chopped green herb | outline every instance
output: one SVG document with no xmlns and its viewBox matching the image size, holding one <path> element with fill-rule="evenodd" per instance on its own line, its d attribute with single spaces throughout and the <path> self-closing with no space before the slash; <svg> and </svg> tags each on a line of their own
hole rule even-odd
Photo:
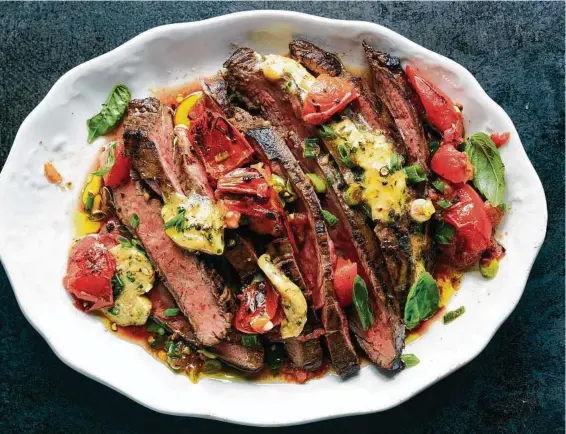
<svg viewBox="0 0 566 434">
<path fill-rule="evenodd" d="M 94 199 L 95 197 L 93 193 L 89 191 L 87 197 L 84 207 L 86 212 L 90 212 L 92 210 L 94 202 Z"/>
<path fill-rule="evenodd" d="M 440 199 L 437 203 L 437 204 L 440 208 L 445 209 L 450 208 L 452 205 L 453 204 L 449 201 L 445 199 Z"/>
<path fill-rule="evenodd" d="M 350 157 L 350 152 L 345 144 L 341 143 L 338 147 L 338 151 L 340 155 L 341 160 L 344 165 L 348 167 L 352 167 L 354 165 L 352 160 Z"/>
<path fill-rule="evenodd" d="M 307 173 L 306 175 L 315 189 L 316 193 L 325 193 L 326 191 L 326 185 L 322 179 L 317 175 L 313 173 Z"/>
<path fill-rule="evenodd" d="M 437 141 L 432 141 L 428 143 L 430 157 L 432 157 L 440 147 L 440 143 Z"/>
<path fill-rule="evenodd" d="M 431 182 L 431 183 L 435 189 L 441 193 L 444 193 L 445 187 L 445 185 L 443 181 L 439 179 L 436 179 Z"/>
<path fill-rule="evenodd" d="M 408 166 L 404 169 L 407 177 L 407 181 L 411 184 L 416 184 L 422 182 L 426 180 L 426 176 L 424 171 L 423 168 L 419 165 L 410 165 L 412 166 Z"/>
<path fill-rule="evenodd" d="M 248 335 L 244 334 L 243 336 L 242 334 L 242 343 L 244 347 L 252 347 L 257 346 L 259 342 L 257 336 L 257 335 L 252 334 Z"/>
<path fill-rule="evenodd" d="M 323 217 L 327 224 L 332 227 L 336 225 L 338 222 L 338 218 L 328 211 L 324 210 L 322 210 Z"/>
<path fill-rule="evenodd" d="M 361 325 L 364 330 L 368 330 L 371 326 L 374 319 L 369 299 L 368 289 L 364 280 L 358 274 L 354 280 L 352 298 L 353 296 L 353 302 L 359 317 Z"/>
<path fill-rule="evenodd" d="M 161 336 L 165 335 L 165 328 L 159 324 L 155 322 L 151 321 L 147 323 L 147 330 L 150 332 L 155 333 Z"/>
<path fill-rule="evenodd" d="M 361 185 L 357 183 L 353 183 L 349 185 L 345 193 L 345 199 L 348 205 L 351 206 L 359 205 L 362 201 L 363 197 L 363 189 Z"/>
<path fill-rule="evenodd" d="M 403 157 L 397 153 L 395 152 L 394 152 L 390 159 L 389 168 L 390 172 L 394 172 L 402 168 Z"/>
<path fill-rule="evenodd" d="M 185 223 L 185 216 L 186 210 L 183 208 L 179 207 L 178 209 L 178 213 L 172 218 L 166 222 L 165 223 L 165 230 L 175 227 L 177 232 L 183 232 L 184 227 Z"/>
<path fill-rule="evenodd" d="M 179 308 L 167 308 L 163 313 L 164 316 L 168 317 L 175 316 L 178 314 L 179 314 L 180 310 Z"/>
<path fill-rule="evenodd" d="M 107 174 L 111 170 L 115 163 L 115 148 L 117 143 L 115 142 L 114 142 L 110 144 L 108 153 L 105 165 L 103 168 L 93 172 L 93 174 L 99 176 L 103 176 Z"/>
<path fill-rule="evenodd" d="M 327 176 L 326 181 L 328 186 L 332 186 L 333 182 L 333 178 L 331 176 Z"/>
<path fill-rule="evenodd" d="M 131 94 L 127 86 L 123 84 L 117 84 L 112 89 L 106 101 L 103 105 L 99 113 L 87 120 L 88 134 L 88 142 L 90 143 L 98 137 L 104 135 L 114 128 L 119 122 L 126 110 L 131 98 Z"/>
<path fill-rule="evenodd" d="M 414 367 L 414 366 L 418 365 L 420 361 L 415 354 L 402 354 L 401 356 L 401 360 L 402 360 L 406 368 Z"/>
<path fill-rule="evenodd" d="M 319 132 L 320 136 L 324 139 L 332 139 L 337 136 L 336 135 L 333 129 L 325 125 L 321 125 L 319 128 Z"/>
<path fill-rule="evenodd" d="M 404 314 L 405 325 L 407 329 L 412 330 L 421 322 L 431 317 L 438 310 L 440 302 L 440 294 L 438 286 L 435 280 L 429 273 L 425 271 L 420 274 L 415 282 L 410 288 L 405 307 Z"/>
<path fill-rule="evenodd" d="M 133 245 L 131 241 L 124 237 L 120 236 L 118 236 L 117 239 L 120 245 L 126 248 L 130 248 L 134 246 Z"/>
<path fill-rule="evenodd" d="M 447 324 L 453 321 L 460 316 L 465 313 L 465 308 L 466 307 L 462 306 L 452 311 L 447 312 L 443 317 L 443 324 Z"/>
<path fill-rule="evenodd" d="M 199 349 L 198 352 L 199 353 L 205 356 L 206 358 L 211 359 L 216 359 L 217 357 L 215 354 L 205 349 Z"/>
<path fill-rule="evenodd" d="M 140 221 L 138 215 L 135 213 L 131 215 L 130 219 L 130 223 L 131 227 L 135 230 L 138 226 Z"/>
<path fill-rule="evenodd" d="M 307 137 L 304 142 L 303 153 L 303 157 L 312 159 L 316 159 L 320 153 L 320 149 L 319 142 L 318 138 L 314 137 Z"/>
</svg>

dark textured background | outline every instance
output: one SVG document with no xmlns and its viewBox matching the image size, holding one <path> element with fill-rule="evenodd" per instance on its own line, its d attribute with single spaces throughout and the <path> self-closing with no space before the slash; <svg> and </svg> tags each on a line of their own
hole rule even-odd
<svg viewBox="0 0 566 434">
<path fill-rule="evenodd" d="M 160 24 L 197 20 L 240 10 L 268 8 L 296 10 L 329 17 L 374 21 L 389 27 L 424 46 L 458 61 L 473 73 L 490 96 L 504 108 L 515 123 L 528 154 L 542 180 L 547 195 L 549 220 L 546 242 L 536 262 L 520 304 L 483 353 L 470 364 L 403 405 L 385 413 L 330 421 L 274 431 L 300 433 L 319 431 L 400 433 L 509 432 L 542 433 L 563 432 L 564 414 L 564 2 L 502 3 L 265 3 L 0 3 L 0 169 L 4 163 L 19 125 L 65 71 L 115 47 L 143 31 Z M 155 413 L 64 366 L 22 316 L 4 272 L 0 266 L 0 432 L 126 432 L 159 431 L 203 433 L 207 431 L 259 432 L 255 429 L 208 421 L 167 416 Z"/>
</svg>

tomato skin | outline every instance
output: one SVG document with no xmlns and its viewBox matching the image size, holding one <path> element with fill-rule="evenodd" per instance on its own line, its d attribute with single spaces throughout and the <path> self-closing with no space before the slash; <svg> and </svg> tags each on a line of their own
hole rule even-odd
<svg viewBox="0 0 566 434">
<path fill-rule="evenodd" d="M 210 177 L 216 180 L 223 175 L 248 162 L 253 154 L 253 150 L 242 134 L 222 116 L 206 109 L 201 116 L 191 122 L 189 138 L 200 160 L 205 167 L 206 171 Z"/>
<path fill-rule="evenodd" d="M 507 143 L 510 137 L 510 132 L 505 132 L 501 133 L 493 133 L 489 136 L 494 143 L 497 148 L 501 147 Z"/>
<path fill-rule="evenodd" d="M 336 269 L 334 276 L 334 287 L 336 296 L 341 307 L 345 307 L 351 305 L 353 301 L 352 299 L 353 295 L 353 288 L 354 280 L 357 274 L 357 264 L 348 260 L 339 257 L 337 260 Z"/>
<path fill-rule="evenodd" d="M 131 164 L 130 158 L 126 156 L 124 143 L 119 141 L 114 150 L 115 158 L 115 163 L 107 174 L 103 176 L 105 185 L 112 187 L 116 187 L 128 180 L 130 176 Z M 101 168 L 105 166 L 108 155 L 108 149 L 100 157 Z"/>
<path fill-rule="evenodd" d="M 472 179 L 474 175 L 474 169 L 467 154 L 459 151 L 450 145 L 442 145 L 433 156 L 431 160 L 431 169 L 437 174 L 454 183 L 464 183 Z"/>
<path fill-rule="evenodd" d="M 453 240 L 448 246 L 441 246 L 442 251 L 450 264 L 458 268 L 465 268 L 476 262 L 484 251 L 489 247 L 493 228 L 492 221 L 486 210 L 483 200 L 479 195 L 471 186 L 466 184 L 462 186 L 455 191 L 455 197 L 458 197 L 458 202 L 453 205 L 442 213 L 442 217 L 444 221 L 452 225 L 456 230 Z"/>
<path fill-rule="evenodd" d="M 463 118 L 462 113 L 455 106 L 454 102 L 441 90 L 417 74 L 414 69 L 407 65 L 406 70 L 406 74 L 410 83 L 417 93 L 425 110 L 426 116 L 431 125 L 439 131 L 443 135 L 444 143 L 449 143 L 458 144 L 462 142 L 464 133 Z"/>
<path fill-rule="evenodd" d="M 331 116 L 341 111 L 351 102 L 357 98 L 357 93 L 350 83 L 345 79 L 338 77 L 333 77 L 327 74 L 320 74 L 317 78 L 306 97 L 303 105 L 302 114 L 303 120 L 312 125 L 319 125 L 324 123 L 329 120 Z"/>
<path fill-rule="evenodd" d="M 111 234 L 94 234 L 82 237 L 72 247 L 67 268 L 67 273 L 64 279 L 64 285 L 69 293 L 77 299 L 76 305 L 82 310 L 88 311 L 113 306 L 112 278 L 116 270 L 116 262 L 109 249 L 117 244 L 116 239 Z"/>
<path fill-rule="evenodd" d="M 252 282 L 242 290 L 242 294 L 237 295 L 241 302 L 240 306 L 235 316 L 234 325 L 236 329 L 244 333 L 266 333 L 270 329 L 262 329 L 255 326 L 254 319 L 262 319 L 261 323 L 270 321 L 273 327 L 281 323 L 282 317 L 279 313 L 279 295 L 273 288 L 271 284 L 268 280 L 257 282 Z"/>
</svg>

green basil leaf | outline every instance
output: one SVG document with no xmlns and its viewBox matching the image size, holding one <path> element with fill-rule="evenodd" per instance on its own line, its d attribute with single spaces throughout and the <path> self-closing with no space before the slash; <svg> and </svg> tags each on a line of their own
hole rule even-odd
<svg viewBox="0 0 566 434">
<path fill-rule="evenodd" d="M 139 216 L 135 213 L 133 213 L 130 218 L 130 224 L 131 226 L 134 230 L 137 229 L 137 228 L 139 224 Z"/>
<path fill-rule="evenodd" d="M 373 323 L 374 318 L 369 300 L 369 296 L 367 287 L 365 281 L 358 275 L 354 278 L 353 291 L 353 303 L 359 316 L 362 327 L 365 331 L 369 329 Z"/>
<path fill-rule="evenodd" d="M 447 312 L 443 317 L 443 324 L 447 324 L 453 321 L 460 316 L 465 313 L 465 308 L 466 307 L 462 306 L 457 309 L 452 311 Z"/>
<path fill-rule="evenodd" d="M 93 172 L 93 175 L 102 176 L 106 175 L 111 170 L 115 163 L 115 152 L 116 142 L 113 142 L 109 147 L 109 151 L 107 157 L 105 165 L 103 168 Z"/>
<path fill-rule="evenodd" d="M 466 143 L 464 149 L 474 167 L 474 173 L 473 184 L 480 193 L 490 202 L 492 206 L 497 206 L 504 203 L 506 186 L 504 176 L 504 167 L 501 157 L 497 148 L 491 139 L 487 134 L 480 132 L 472 135 Z"/>
<path fill-rule="evenodd" d="M 456 232 L 455 228 L 451 225 L 445 222 L 439 222 L 436 228 L 435 235 L 435 241 L 439 244 L 445 245 L 450 244 Z"/>
<path fill-rule="evenodd" d="M 416 184 L 422 182 L 426 180 L 426 176 L 423 168 L 419 165 L 406 166 L 404 170 L 407 178 L 407 181 L 411 184 Z"/>
<path fill-rule="evenodd" d="M 423 272 L 419 276 L 409 291 L 405 307 L 404 314 L 405 325 L 407 329 L 411 330 L 418 326 L 419 323 L 429 318 L 436 313 L 439 307 L 440 299 L 440 293 L 436 282 L 432 276 L 427 272 Z"/>
<path fill-rule="evenodd" d="M 105 103 L 99 113 L 87 120 L 88 134 L 88 142 L 90 143 L 99 136 L 103 136 L 115 127 L 119 122 L 125 113 L 131 98 L 131 94 L 127 86 L 121 84 L 117 84 L 112 89 Z"/>
<path fill-rule="evenodd" d="M 402 360 L 406 368 L 409 368 L 418 365 L 420 362 L 416 355 L 412 354 L 402 354 L 401 356 L 401 360 Z"/>
<path fill-rule="evenodd" d="M 336 225 L 338 223 L 338 219 L 336 216 L 329 212 L 325 210 L 322 210 L 323 217 L 327 224 L 332 227 Z"/>
<path fill-rule="evenodd" d="M 179 314 L 180 310 L 179 308 L 167 308 L 163 313 L 164 316 L 168 317 L 175 316 L 178 314 Z"/>
</svg>

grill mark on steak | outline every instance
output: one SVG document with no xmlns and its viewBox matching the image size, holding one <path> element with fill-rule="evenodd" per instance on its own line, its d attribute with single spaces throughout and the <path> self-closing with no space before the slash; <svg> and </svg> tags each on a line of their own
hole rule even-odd
<svg viewBox="0 0 566 434">
<path fill-rule="evenodd" d="M 399 59 L 386 53 L 375 50 L 365 41 L 362 42 L 365 51 L 367 60 L 371 68 L 375 92 L 388 109 L 394 119 L 401 136 L 405 144 L 406 155 L 410 164 L 418 164 L 428 172 L 428 164 L 429 152 L 422 122 L 417 109 L 418 99 L 414 93 L 401 67 Z"/>
<path fill-rule="evenodd" d="M 160 212 L 161 208 L 161 202 L 155 199 L 145 200 L 143 187 L 131 182 L 114 189 L 113 196 L 116 212 L 121 221 L 137 236 L 143 245 L 151 261 L 169 290 L 177 302 L 181 310 L 188 318 L 195 332 L 196 339 L 205 346 L 211 346 L 216 344 L 225 337 L 230 327 L 231 316 L 218 301 L 218 293 L 223 286 L 219 276 L 199 260 L 195 255 L 185 252 L 172 241 L 165 233 Z M 132 228 L 129 223 L 133 213 L 139 217 L 139 223 L 136 229 Z"/>
<path fill-rule="evenodd" d="M 200 344 L 196 339 L 193 331 L 187 318 L 182 315 L 166 316 L 165 313 L 166 309 L 178 307 L 174 299 L 167 289 L 162 283 L 157 283 L 148 295 L 152 303 L 152 310 L 151 314 L 153 319 L 169 329 L 172 333 L 177 334 L 188 344 L 194 348 L 199 348 Z M 226 363 L 238 369 L 253 372 L 260 370 L 263 366 L 264 353 L 263 347 L 251 348 L 244 347 L 241 343 L 241 334 L 233 332 L 228 335 L 225 341 L 208 348 L 210 352 L 216 355 Z"/>
<path fill-rule="evenodd" d="M 359 212 L 348 207 L 340 187 L 346 184 L 337 170 L 330 173 L 323 163 L 326 157 L 321 155 L 318 160 L 306 159 L 302 156 L 301 144 L 306 137 L 317 136 L 318 132 L 311 126 L 304 123 L 300 117 L 300 101 L 291 95 L 283 95 L 281 89 L 265 79 L 259 68 L 257 58 L 252 50 L 243 48 L 238 51 L 224 64 L 228 71 L 227 80 L 232 85 L 262 107 L 264 116 L 273 124 L 292 132 L 287 135 L 288 144 L 295 156 L 307 170 L 326 179 L 328 175 L 332 175 L 334 182 L 327 190 L 326 197 L 335 205 L 334 209 L 341 209 L 343 218 L 361 264 L 369 279 L 368 283 L 373 290 L 378 315 L 373 327 L 378 329 L 382 335 L 387 336 L 390 347 L 395 350 L 386 354 L 380 351 L 382 344 L 373 338 L 378 333 L 356 333 L 358 340 L 364 342 L 370 341 L 374 344 L 373 351 L 368 352 L 373 361 L 387 369 L 395 369 L 399 367 L 398 361 L 403 347 L 404 330 L 399 313 L 399 308 L 394 299 L 384 294 L 383 286 L 388 283 L 387 274 L 383 269 L 383 259 L 370 229 L 365 222 L 365 217 Z M 337 330 L 342 326 L 342 333 L 348 335 L 346 323 L 339 325 L 331 318 L 325 317 L 323 311 L 323 323 Z M 335 336 L 329 336 L 328 341 L 330 346 Z"/>
</svg>

